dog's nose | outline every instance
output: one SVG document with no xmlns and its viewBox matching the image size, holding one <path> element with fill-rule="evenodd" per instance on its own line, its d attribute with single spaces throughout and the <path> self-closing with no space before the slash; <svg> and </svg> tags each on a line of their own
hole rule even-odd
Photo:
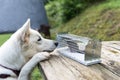
<svg viewBox="0 0 120 80">
<path fill-rule="evenodd" d="M 54 43 L 56 47 L 58 46 L 58 42 L 56 42 Z"/>
</svg>

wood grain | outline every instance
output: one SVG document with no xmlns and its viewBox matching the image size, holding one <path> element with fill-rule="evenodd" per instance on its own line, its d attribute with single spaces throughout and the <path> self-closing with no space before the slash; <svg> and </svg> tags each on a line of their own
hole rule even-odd
<svg viewBox="0 0 120 80">
<path fill-rule="evenodd" d="M 120 76 L 120 43 L 116 41 L 117 42 L 114 41 L 112 42 L 103 42 L 102 51 L 102 65 L 109 70 L 115 74 L 119 76 Z"/>
<path fill-rule="evenodd" d="M 85 66 L 77 62 L 67 58 L 61 55 L 59 56 L 52 56 L 49 60 L 42 62 L 40 62 L 40 66 L 42 70 L 43 73 L 44 71 L 44 76 L 45 80 L 120 80 L 120 52 L 119 48 L 120 50 L 120 42 L 118 41 L 113 41 L 109 42 L 103 42 L 102 45 L 103 43 L 102 50 L 102 63 L 89 66 Z"/>
</svg>

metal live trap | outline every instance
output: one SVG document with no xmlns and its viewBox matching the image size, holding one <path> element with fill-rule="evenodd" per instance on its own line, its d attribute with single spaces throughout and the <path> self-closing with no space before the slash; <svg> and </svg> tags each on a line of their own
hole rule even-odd
<svg viewBox="0 0 120 80">
<path fill-rule="evenodd" d="M 57 34 L 57 40 L 59 44 L 58 48 L 63 48 L 63 49 L 64 50 L 59 50 L 59 52 L 65 56 L 81 63 L 85 65 L 89 65 L 97 63 L 100 63 L 101 61 L 101 41 L 95 40 L 92 39 L 87 37 L 83 37 L 71 34 Z M 66 47 L 64 48 L 62 47 Z"/>
</svg>

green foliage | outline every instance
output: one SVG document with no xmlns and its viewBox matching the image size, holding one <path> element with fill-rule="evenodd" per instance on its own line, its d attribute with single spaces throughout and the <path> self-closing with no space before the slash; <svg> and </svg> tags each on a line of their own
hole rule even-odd
<svg viewBox="0 0 120 80">
<path fill-rule="evenodd" d="M 51 34 L 53 34 L 61 32 L 67 32 L 82 36 L 85 36 L 97 39 L 104 40 L 120 40 L 120 14 L 119 16 L 120 10 L 120 0 L 109 0 L 107 1 L 102 3 L 96 4 L 93 5 L 85 10 L 80 14 L 65 24 L 64 24 L 60 27 L 58 27 L 53 30 L 55 32 Z"/>
<path fill-rule="evenodd" d="M 62 5 L 63 14 L 62 12 L 63 16 L 62 21 L 65 22 L 76 16 L 78 14 L 85 8 L 85 4 L 84 4 L 79 0 L 63 0 L 61 7 Z"/>
<path fill-rule="evenodd" d="M 31 80 L 43 80 L 41 74 L 40 73 L 40 69 L 39 71 L 38 67 L 35 67 L 31 75 Z"/>
<path fill-rule="evenodd" d="M 94 3 L 102 1 L 106 1 L 104 0 L 81 0 L 82 2 L 87 3 Z"/>
<path fill-rule="evenodd" d="M 46 4 L 46 8 L 48 17 L 50 24 L 51 25 L 55 27 L 55 26 L 59 26 L 59 25 L 68 21 L 77 15 L 81 12 L 87 7 L 90 5 L 99 1 L 100 2 L 101 1 L 105 1 L 103 0 L 48 0 L 50 1 Z"/>
<path fill-rule="evenodd" d="M 79 0 L 53 0 L 55 1 L 50 1 L 46 6 L 47 14 L 51 25 L 54 26 L 59 26 L 61 24 L 66 22 L 77 15 L 78 14 L 87 6 L 84 4 Z"/>
<path fill-rule="evenodd" d="M 61 19 L 62 15 L 62 10 L 60 6 L 62 5 L 56 1 L 52 1 L 54 2 L 48 2 L 50 3 L 46 5 L 47 14 L 48 16 L 49 22 L 52 26 L 57 26 L 61 24 L 62 23 Z M 60 13 L 57 13 L 58 12 Z M 56 25 L 54 25 L 54 24 L 55 24 Z"/>
</svg>

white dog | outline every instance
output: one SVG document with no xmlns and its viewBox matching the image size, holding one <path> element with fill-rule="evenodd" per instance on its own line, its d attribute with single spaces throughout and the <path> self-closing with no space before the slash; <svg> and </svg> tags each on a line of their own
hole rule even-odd
<svg viewBox="0 0 120 80">
<path fill-rule="evenodd" d="M 44 39 L 38 32 L 30 28 L 30 19 L 28 19 L 26 23 L 16 32 L 1 46 L 0 51 L 0 80 L 29 80 L 29 75 L 34 66 L 40 61 L 47 59 L 50 55 L 48 52 L 48 51 L 52 51 L 56 48 L 57 44 L 57 43 L 51 40 Z"/>
</svg>

